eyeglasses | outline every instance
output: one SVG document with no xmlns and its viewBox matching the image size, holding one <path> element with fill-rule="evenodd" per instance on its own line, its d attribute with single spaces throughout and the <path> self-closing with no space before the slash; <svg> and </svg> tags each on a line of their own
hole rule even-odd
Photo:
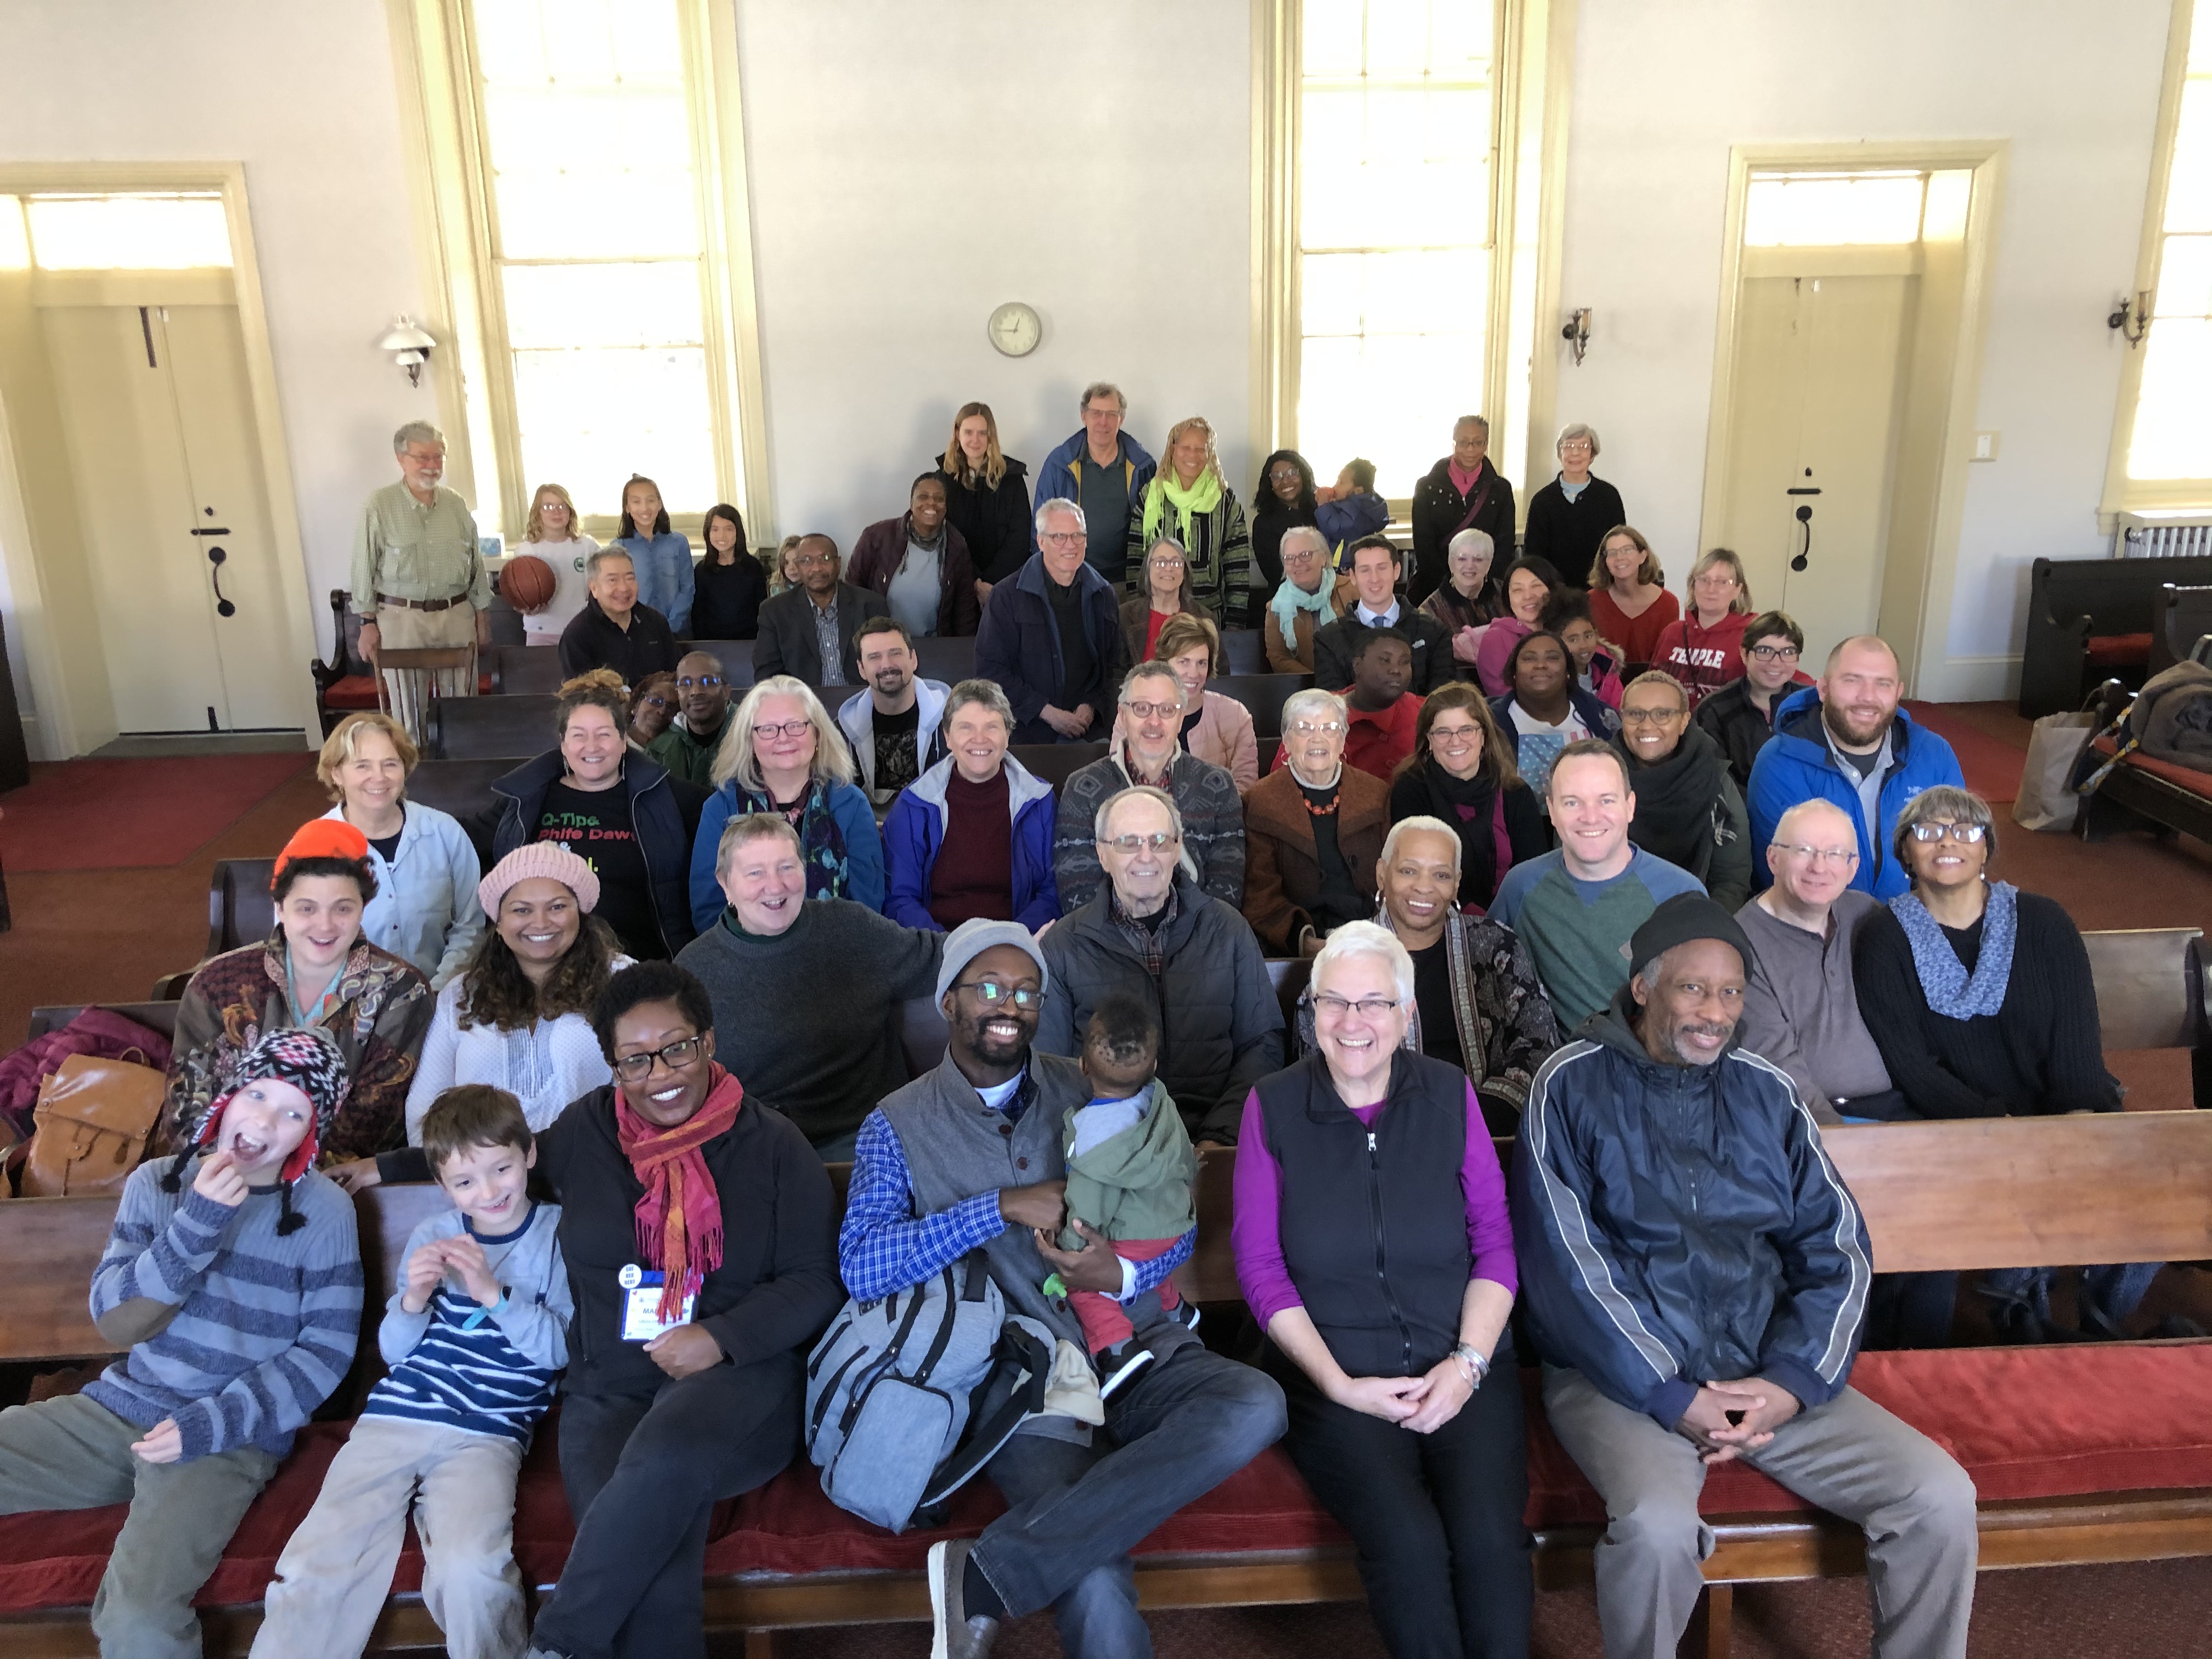
<svg viewBox="0 0 2212 1659">
<path fill-rule="evenodd" d="M 802 568 L 834 565 L 836 562 L 836 555 L 817 552 L 796 554 L 793 562 Z"/>
<path fill-rule="evenodd" d="M 753 729 L 755 738 L 781 737 L 794 739 L 799 738 L 812 730 L 811 722 L 804 719 L 777 724 L 757 724 Z"/>
<path fill-rule="evenodd" d="M 955 986 L 954 989 L 973 991 L 987 1006 L 996 1006 L 1009 1000 L 1016 1008 L 1025 1011 L 1041 1007 L 1044 994 L 1041 989 L 1028 986 L 1010 987 L 991 977 L 978 981 L 961 982 Z"/>
<path fill-rule="evenodd" d="M 1147 848 L 1158 854 L 1177 844 L 1179 838 L 1173 831 L 1143 836 L 1127 834 L 1109 838 L 1104 844 L 1126 855 L 1133 855 Z"/>
<path fill-rule="evenodd" d="M 1794 854 L 1815 866 L 1824 862 L 1834 864 L 1839 867 L 1847 867 L 1859 861 L 1860 854 L 1855 848 L 1817 848 L 1811 846 L 1777 842 L 1771 845 L 1771 851 Z"/>
<path fill-rule="evenodd" d="M 1763 661 L 1796 661 L 1802 654 L 1798 647 L 1792 646 L 1774 646 L 1758 644 L 1747 647 L 1748 654 Z"/>
<path fill-rule="evenodd" d="M 696 1036 L 673 1042 L 658 1050 L 619 1057 L 613 1063 L 613 1069 L 626 1081 L 640 1082 L 650 1076 L 656 1060 L 662 1061 L 669 1071 L 673 1072 L 688 1069 L 700 1055 L 704 1041 L 703 1037 Z"/>
<path fill-rule="evenodd" d="M 1291 732 L 1295 736 L 1340 733 L 1346 729 L 1343 722 L 1332 720 L 1323 721 L 1297 720 L 1291 723 Z"/>
<path fill-rule="evenodd" d="M 1656 709 L 1622 709 L 1620 714 L 1624 725 L 1631 726 L 1662 726 L 1676 720 L 1687 718 L 1688 710 L 1678 707 Z"/>
<path fill-rule="evenodd" d="M 664 696 L 657 692 L 641 696 L 638 701 L 641 707 L 665 708 L 668 705 L 668 699 Z"/>
<path fill-rule="evenodd" d="M 1067 546 L 1085 543 L 1088 535 L 1084 532 L 1039 532 L 1040 543 L 1060 546 Z"/>
<path fill-rule="evenodd" d="M 1382 1018 L 1401 1005 L 1397 1000 L 1376 997 L 1349 1000 L 1330 994 L 1318 994 L 1314 996 L 1313 1002 L 1317 1013 L 1326 1014 L 1334 1018 L 1340 1018 L 1348 1013 L 1356 1012 L 1362 1018 L 1371 1020 Z"/>
<path fill-rule="evenodd" d="M 1480 735 L 1479 728 L 1473 725 L 1448 727 L 1439 725 L 1431 728 L 1430 735 L 1431 742 L 1455 745 L 1462 745 L 1477 740 Z"/>
<path fill-rule="evenodd" d="M 1159 571 L 1184 568 L 1186 562 L 1182 558 L 1172 556 L 1154 556 L 1149 562 L 1152 568 Z"/>
<path fill-rule="evenodd" d="M 1140 720 L 1177 716 L 1182 713 L 1182 705 L 1160 702 L 1131 701 L 1121 704 L 1133 716 Z"/>
<path fill-rule="evenodd" d="M 679 676 L 676 683 L 680 690 L 710 690 L 722 688 L 727 682 L 720 676 L 707 675 L 696 678 Z"/>
<path fill-rule="evenodd" d="M 1964 823 L 1940 821 L 1924 821 L 1911 825 L 1911 835 L 1915 841 L 1924 844 L 1934 843 L 1947 837 L 1962 844 L 1972 845 L 1983 842 L 1989 826 L 1978 823 Z"/>
</svg>

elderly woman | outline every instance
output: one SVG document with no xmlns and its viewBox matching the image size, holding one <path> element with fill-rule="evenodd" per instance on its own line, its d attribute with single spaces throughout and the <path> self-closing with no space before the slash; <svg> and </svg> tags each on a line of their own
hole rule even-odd
<svg viewBox="0 0 2212 1659">
<path fill-rule="evenodd" d="M 883 846 L 872 810 L 860 787 L 850 750 L 842 732 L 811 690 L 796 678 L 778 675 L 757 683 L 733 712 L 713 771 L 717 786 L 702 816 L 690 860 L 690 911 L 697 933 L 714 926 L 724 905 L 714 868 L 722 826 L 732 817 L 754 812 L 778 812 L 794 826 L 805 848 L 807 897 L 848 897 L 880 912 L 885 896 Z"/>
<path fill-rule="evenodd" d="M 1684 685 L 1693 709 L 1703 699 L 1742 673 L 1741 653 L 1743 635 L 1753 611 L 1741 558 L 1729 549 L 1715 548 L 1705 554 L 1693 567 L 1690 579 L 1691 610 L 1659 632 L 1651 665 L 1672 674 Z"/>
<path fill-rule="evenodd" d="M 933 463 L 945 482 L 948 524 L 962 537 L 968 550 L 978 605 L 988 597 L 991 586 L 1018 574 L 1033 550 L 1026 463 L 1003 453 L 994 417 L 988 404 L 970 401 L 956 412 L 947 447 Z"/>
<path fill-rule="evenodd" d="M 1289 1411 L 1285 1447 L 1317 1498 L 1353 1538 L 1371 1614 L 1391 1656 L 1527 1653 L 1532 1612 L 1523 1419 L 1517 1366 L 1506 1328 L 1517 1284 L 1503 1178 L 1474 1085 L 1460 1069 L 1407 1046 L 1417 1001 L 1416 969 L 1401 943 L 1370 921 L 1340 927 L 1315 960 L 1310 988 L 1316 1046 L 1302 1060 L 1258 1082 L 1246 1102 L 1236 1157 L 1233 1244 L 1239 1283 L 1267 1339 L 1264 1364 L 1283 1386 Z M 1389 1218 L 1388 1253 L 1376 1249 L 1377 1194 Z"/>
<path fill-rule="evenodd" d="M 1347 614 L 1358 601 L 1352 574 L 1331 569 L 1327 541 L 1317 528 L 1304 525 L 1285 530 L 1279 543 L 1284 576 L 1258 622 L 1271 672 L 1310 675 L 1315 670 L 1315 631 Z"/>
<path fill-rule="evenodd" d="M 1316 524 L 1316 483 L 1310 465 L 1295 450 L 1282 449 L 1271 453 L 1263 465 L 1249 521 L 1256 605 L 1265 606 L 1285 578 L 1279 546 L 1285 532 L 1296 526 L 1311 526 Z"/>
<path fill-rule="evenodd" d="M 1563 585 L 1557 569 L 1543 558 L 1523 556 L 1508 566 L 1501 585 L 1505 610 L 1484 629 L 1476 645 L 1475 676 L 1485 694 L 1494 698 L 1511 690 L 1508 662 L 1520 642 L 1541 628 L 1545 608 Z"/>
<path fill-rule="evenodd" d="M 1547 852 L 1551 840 L 1542 805 L 1519 775 L 1513 744 L 1504 736 L 1476 687 L 1459 683 L 1442 688 L 1425 700 L 1416 725 L 1413 751 L 1389 786 L 1389 811 L 1392 823 L 1422 815 L 1453 826 L 1458 844 L 1456 903 L 1480 911 L 1486 909 L 1508 868 Z"/>
<path fill-rule="evenodd" d="M 1435 587 L 1421 602 L 1421 609 L 1445 628 L 1451 636 L 1454 659 L 1461 665 L 1462 678 L 1473 678 L 1481 639 L 1490 623 L 1510 613 L 1501 583 L 1493 572 L 1495 543 L 1486 531 L 1469 529 L 1459 532 L 1449 543 L 1446 558 L 1448 579 Z"/>
<path fill-rule="evenodd" d="M 1458 537 L 1470 531 L 1484 533 L 1491 546 L 1513 547 L 1516 522 L 1514 491 L 1487 458 L 1488 422 L 1480 415 L 1468 415 L 1453 423 L 1451 453 L 1439 460 L 1414 488 L 1409 522 L 1414 557 L 1408 593 L 1418 602 L 1455 577 L 1449 553 Z"/>
<path fill-rule="evenodd" d="M 2081 933 L 2057 902 L 1988 878 L 1987 867 L 1996 850 L 1995 819 L 1986 801 L 1966 789 L 1938 785 L 1914 796 L 1898 814 L 1893 852 L 1912 886 L 1863 921 L 1853 948 L 1853 975 L 1862 1014 L 1893 1080 L 1914 1113 L 1923 1118 L 1989 1117 L 2119 1110 L 2122 1089 L 2103 1064 L 2095 984 Z M 2146 1291 L 2155 1264 L 2085 1270 L 2084 1328 L 2114 1336 Z M 1983 1289 L 1997 1298 L 2000 1328 L 2027 1340 L 2048 1334 L 2050 1269 L 1993 1274 Z"/>
<path fill-rule="evenodd" d="M 1033 775 L 1007 752 L 1015 720 L 1003 689 L 988 680 L 968 679 L 952 687 L 942 720 L 948 754 L 896 796 L 883 830 L 887 879 L 886 917 L 909 927 L 945 932 L 973 918 L 1017 921 L 1036 933 L 1060 914 L 1052 855 L 1057 804 L 1053 787 Z"/>
<path fill-rule="evenodd" d="M 1193 616 L 1214 621 L 1214 611 L 1191 597 L 1188 562 L 1182 546 L 1170 537 L 1161 537 L 1146 556 L 1144 591 L 1121 602 L 1120 618 L 1128 660 L 1133 663 L 1152 658 L 1163 628 L 1178 617 Z"/>
<path fill-rule="evenodd" d="M 631 692 L 629 719 L 625 736 L 630 747 L 647 753 L 669 728 L 678 708 L 677 677 L 673 672 L 664 671 L 647 675 Z"/>
<path fill-rule="evenodd" d="M 798 1128 L 781 1115 L 747 1100 L 739 1079 L 717 1063 L 708 995 L 695 977 L 672 963 L 647 963 L 614 975 L 592 1006 L 592 1022 L 616 1081 L 579 1099 L 538 1139 L 537 1170 L 562 1206 L 558 1237 L 575 1293 L 557 1449 L 575 1537 L 553 1593 L 541 1604 L 531 1640 L 534 1651 L 640 1658 L 701 1651 L 705 1547 L 714 1505 L 765 1484 L 800 1450 L 805 1353 L 842 1301 L 835 1255 L 836 1206 L 828 1173 Z"/>
<path fill-rule="evenodd" d="M 1621 649 L 1630 668 L 1638 672 L 1656 663 L 1659 637 L 1667 626 L 1678 619 L 1681 611 L 1676 597 L 1664 587 L 1664 570 L 1641 532 L 1622 524 L 1605 533 L 1589 576 L 1590 614 L 1601 638 Z"/>
<path fill-rule="evenodd" d="M 1510 690 L 1489 702 L 1494 721 L 1511 745 L 1516 766 L 1540 805 L 1545 802 L 1551 765 L 1566 744 L 1586 738 L 1607 738 L 1621 728 L 1620 716 L 1575 683 L 1571 653 L 1556 634 L 1540 631 L 1528 635 L 1517 642 L 1504 665 Z"/>
<path fill-rule="evenodd" d="M 602 889 L 598 911 L 628 954 L 641 960 L 669 957 L 694 935 L 684 891 L 692 842 L 706 799 L 703 790 L 670 775 L 658 763 L 629 748 L 623 733 L 630 704 L 618 676 L 601 668 L 564 684 L 555 705 L 558 746 L 499 778 L 491 787 L 501 801 L 492 841 L 495 860 L 533 842 L 547 841 L 586 849 Z"/>
<path fill-rule="evenodd" d="M 943 472 L 933 469 L 912 481 L 907 513 L 869 525 L 860 534 L 844 573 L 847 582 L 884 598 L 890 614 L 903 625 L 912 638 L 975 635 L 981 611 L 969 546 L 961 532 L 948 522 L 948 483 Z"/>
<path fill-rule="evenodd" d="M 325 817 L 348 823 L 363 834 L 376 892 L 362 914 L 362 933 L 370 943 L 412 963 L 429 976 L 433 990 L 441 990 L 459 973 L 483 929 L 485 919 L 475 893 L 481 870 L 477 853 L 461 823 L 442 811 L 405 800 L 405 783 L 418 762 L 418 750 L 398 721 L 380 712 L 349 715 L 326 739 L 318 761 L 317 775 L 337 804 Z"/>
<path fill-rule="evenodd" d="M 1636 807 L 1627 831 L 1632 843 L 1698 878 L 1715 901 L 1732 915 L 1750 898 L 1753 868 L 1746 805 L 1719 744 L 1707 732 L 1692 726 L 1687 697 L 1679 682 L 1665 672 L 1652 670 L 1631 683 L 1623 694 L 1620 730 L 1610 739 L 1623 756 Z"/>
<path fill-rule="evenodd" d="M 1163 537 L 1175 541 L 1182 551 L 1187 563 L 1186 600 L 1204 605 L 1226 628 L 1249 628 L 1254 601 L 1249 585 L 1250 544 L 1244 512 L 1218 466 L 1213 430 L 1206 420 L 1194 416 L 1170 428 L 1163 463 L 1130 518 L 1127 557 L 1133 587 L 1149 592 L 1150 581 L 1136 581 L 1150 553 Z"/>
<path fill-rule="evenodd" d="M 1555 446 L 1560 469 L 1556 477 L 1530 497 L 1522 544 L 1523 553 L 1546 558 L 1559 571 L 1578 573 L 1590 569 L 1606 532 L 1626 521 L 1626 513 L 1618 489 L 1589 471 L 1601 448 L 1594 428 L 1577 422 L 1563 428 Z"/>
<path fill-rule="evenodd" d="M 1246 866 L 1243 912 L 1270 957 L 1313 956 L 1336 927 L 1373 914 L 1375 866 L 1387 830 L 1389 792 L 1382 781 L 1342 763 L 1349 719 L 1344 698 L 1336 694 L 1311 688 L 1291 695 L 1283 708 L 1283 763 L 1245 793 Z"/>
<path fill-rule="evenodd" d="M 371 1158 L 402 1145 L 404 1103 L 434 1002 L 422 971 L 362 938 L 362 915 L 378 891 L 366 839 L 356 827 L 340 820 L 322 817 L 301 827 L 278 855 L 272 885 L 276 924 L 269 939 L 214 957 L 194 971 L 178 1006 L 163 1123 L 197 1124 L 213 1102 L 233 1088 L 240 1056 L 265 1032 L 295 1027 L 319 1026 L 337 1042 L 350 1082 L 336 1119 L 320 1139 L 319 1155 L 328 1164 Z"/>
<path fill-rule="evenodd" d="M 1240 793 L 1249 789 L 1257 779 L 1257 744 L 1251 712 L 1238 699 L 1206 690 L 1206 680 L 1221 663 L 1219 633 L 1212 619 L 1191 613 L 1172 618 L 1160 633 L 1154 647 L 1154 659 L 1167 663 L 1182 686 L 1186 700 L 1181 737 L 1183 747 L 1193 755 L 1230 773 Z"/>
</svg>

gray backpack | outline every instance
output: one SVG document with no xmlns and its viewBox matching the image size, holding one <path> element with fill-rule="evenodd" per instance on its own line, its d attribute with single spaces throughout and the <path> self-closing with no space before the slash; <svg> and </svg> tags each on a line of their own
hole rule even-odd
<svg viewBox="0 0 2212 1659">
<path fill-rule="evenodd" d="M 1009 1320 L 980 1249 L 915 1286 L 872 1302 L 848 1301 L 809 1357 L 805 1427 L 810 1455 L 821 1471 L 823 1492 L 838 1506 L 896 1533 L 906 1529 L 920 1510 L 939 1505 L 987 1462 L 1041 1402 L 1054 1352 L 1049 1334 L 1022 1319 Z M 968 1433 L 971 1413 L 1004 1360 L 1027 1370 L 1017 1387 Z"/>
</svg>

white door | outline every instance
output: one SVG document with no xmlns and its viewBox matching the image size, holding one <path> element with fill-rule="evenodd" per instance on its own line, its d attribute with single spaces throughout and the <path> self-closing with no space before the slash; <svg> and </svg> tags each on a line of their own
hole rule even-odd
<svg viewBox="0 0 2212 1659">
<path fill-rule="evenodd" d="M 87 540 L 88 568 L 121 732 L 289 728 L 286 684 L 300 669 L 290 662 L 275 562 L 273 533 L 247 392 L 243 344 L 234 306 L 52 306 L 40 313 Z"/>
<path fill-rule="evenodd" d="M 1804 666 L 1815 676 L 1831 646 L 1845 637 L 1875 631 L 1886 545 L 1903 354 L 1910 339 L 1917 277 L 1905 275 L 1761 276 L 1745 280 L 1738 324 L 1723 542 L 1743 558 L 1755 608 L 1787 611 L 1807 632 Z"/>
</svg>

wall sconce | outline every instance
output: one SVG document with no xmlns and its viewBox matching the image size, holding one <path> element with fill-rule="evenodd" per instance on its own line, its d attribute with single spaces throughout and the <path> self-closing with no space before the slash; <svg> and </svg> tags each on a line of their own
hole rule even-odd
<svg viewBox="0 0 2212 1659">
<path fill-rule="evenodd" d="M 2106 319 L 2108 328 L 2122 332 L 2132 349 L 2138 347 L 2147 334 L 2151 318 L 2153 295 L 2150 290 L 2142 290 L 2131 298 L 2122 296 Z"/>
<path fill-rule="evenodd" d="M 435 343 L 434 337 L 404 315 L 377 342 L 378 349 L 392 353 L 395 363 L 404 370 L 411 386 L 419 386 L 422 369 Z"/>
<path fill-rule="evenodd" d="M 1591 309 L 1584 307 L 1571 311 L 1568 322 L 1561 328 L 1561 337 L 1571 347 L 1574 363 L 1580 367 L 1585 356 L 1590 337 Z"/>
</svg>

